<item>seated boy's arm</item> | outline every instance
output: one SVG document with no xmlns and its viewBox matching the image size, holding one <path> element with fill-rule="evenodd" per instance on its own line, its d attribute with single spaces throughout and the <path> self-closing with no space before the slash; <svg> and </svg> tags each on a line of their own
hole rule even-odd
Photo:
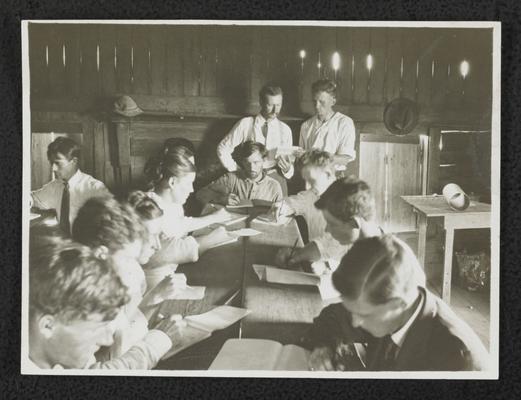
<svg viewBox="0 0 521 400">
<path fill-rule="evenodd" d="M 226 205 L 229 193 L 231 192 L 230 182 L 226 175 L 224 175 L 200 190 L 196 194 L 197 200 L 204 204 L 212 202 L 221 204 Z"/>
</svg>

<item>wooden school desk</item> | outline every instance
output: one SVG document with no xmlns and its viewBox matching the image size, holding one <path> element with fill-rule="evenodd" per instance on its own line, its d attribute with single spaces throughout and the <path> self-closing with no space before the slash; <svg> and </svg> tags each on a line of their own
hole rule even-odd
<svg viewBox="0 0 521 400">
<path fill-rule="evenodd" d="M 445 231 L 445 249 L 443 269 L 442 292 L 442 298 L 446 303 L 450 304 L 451 288 L 452 268 L 454 233 L 455 229 L 463 229 L 490 228 L 491 222 L 491 208 L 489 204 L 472 201 L 467 209 L 463 211 L 457 211 L 450 208 L 443 196 L 400 196 L 403 200 L 412 206 L 414 211 L 418 214 L 419 218 L 418 231 L 419 229 L 418 248 L 417 255 L 421 265 L 425 268 L 425 258 L 428 218 L 435 217 L 442 217 Z"/>
<path fill-rule="evenodd" d="M 165 315 L 180 314 L 184 316 L 202 313 L 225 303 L 234 306 L 248 308 L 252 312 L 238 323 L 226 329 L 214 332 L 211 337 L 159 363 L 157 369 L 207 369 L 226 340 L 233 337 L 273 339 L 285 343 L 297 343 L 312 321 L 319 313 L 322 307 L 322 302 L 318 289 L 314 287 L 279 285 L 259 281 L 252 268 L 252 263 L 273 265 L 276 252 L 282 246 L 292 247 L 298 237 L 300 247 L 302 243 L 296 222 L 292 220 L 285 226 L 275 226 L 261 223 L 254 220 L 239 222 L 226 228 L 232 230 L 247 226 L 263 232 L 256 236 L 241 239 L 237 242 L 213 249 L 202 255 L 197 262 L 180 266 L 177 271 L 187 274 L 187 284 L 206 286 L 205 298 L 201 300 L 170 300 L 163 302 L 158 311 Z"/>
</svg>

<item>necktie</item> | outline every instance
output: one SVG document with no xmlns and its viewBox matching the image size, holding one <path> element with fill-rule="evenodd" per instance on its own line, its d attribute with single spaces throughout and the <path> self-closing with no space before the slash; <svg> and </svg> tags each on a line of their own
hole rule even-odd
<svg viewBox="0 0 521 400">
<path fill-rule="evenodd" d="M 262 133 L 265 139 L 267 139 L 268 129 L 268 122 L 265 122 L 262 127 Z"/>
<path fill-rule="evenodd" d="M 70 202 L 70 198 L 69 187 L 68 182 L 64 182 L 64 187 L 62 197 L 61 205 L 60 222 L 60 226 L 65 233 L 70 234 L 70 223 L 69 218 Z"/>
<path fill-rule="evenodd" d="M 384 371 L 389 371 L 394 369 L 395 359 L 397 352 L 399 348 L 392 340 L 390 335 L 388 335 L 383 338 L 378 357 L 379 362 L 376 365 L 377 369 Z"/>
</svg>

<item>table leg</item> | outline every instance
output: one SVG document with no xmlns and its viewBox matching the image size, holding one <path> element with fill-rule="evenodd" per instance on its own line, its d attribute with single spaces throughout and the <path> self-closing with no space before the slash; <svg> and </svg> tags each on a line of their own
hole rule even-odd
<svg viewBox="0 0 521 400">
<path fill-rule="evenodd" d="M 445 245 L 444 264 L 443 271 L 442 294 L 442 299 L 448 304 L 450 304 L 451 290 L 452 263 L 453 255 L 454 229 L 450 228 L 446 228 L 445 241 Z"/>
<path fill-rule="evenodd" d="M 427 229 L 427 218 L 423 213 L 418 213 L 419 221 L 419 230 L 418 243 L 417 256 L 421 266 L 425 269 L 425 257 L 426 251 Z"/>
</svg>

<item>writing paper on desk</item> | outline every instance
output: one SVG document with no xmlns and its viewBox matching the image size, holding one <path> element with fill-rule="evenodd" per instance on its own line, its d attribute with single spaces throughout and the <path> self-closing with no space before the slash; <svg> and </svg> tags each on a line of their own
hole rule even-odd
<svg viewBox="0 0 521 400">
<path fill-rule="evenodd" d="M 226 208 L 229 209 L 247 208 L 251 208 L 254 207 L 252 200 L 246 199 L 241 199 L 238 204 L 230 205 L 226 205 Z"/>
<path fill-rule="evenodd" d="M 322 279 L 318 276 L 313 274 L 296 271 L 282 269 L 280 268 L 263 265 L 254 264 L 253 267 L 259 279 L 272 283 L 295 285 L 305 285 L 318 286 Z"/>
<path fill-rule="evenodd" d="M 204 286 L 187 286 L 176 290 L 176 292 L 173 296 L 169 297 L 169 300 L 199 300 L 204 298 L 205 291 L 206 287 Z"/>
<path fill-rule="evenodd" d="M 33 220 L 40 217 L 40 214 L 35 213 L 31 212 L 30 215 L 30 220 Z"/>
<path fill-rule="evenodd" d="M 238 238 L 237 236 L 233 237 L 230 237 L 230 238 L 218 243 L 214 244 L 213 245 L 208 248 L 211 249 L 218 247 L 236 242 L 237 242 Z"/>
<path fill-rule="evenodd" d="M 211 370 L 284 370 L 288 371 L 309 370 L 308 361 L 310 352 L 301 347 L 294 345 L 283 345 L 273 340 L 255 339 L 228 339 L 223 346 L 209 368 Z"/>
<path fill-rule="evenodd" d="M 166 359 L 195 344 L 211 336 L 213 331 L 223 329 L 233 324 L 241 319 L 245 316 L 250 313 L 250 310 L 229 306 L 219 306 L 203 314 L 187 316 L 184 319 L 187 325 L 179 328 L 179 339 L 174 342 L 170 350 L 162 359 Z"/>
<path fill-rule="evenodd" d="M 253 236 L 263 233 L 259 231 L 254 229 L 248 228 L 244 228 L 242 229 L 235 230 L 233 231 L 229 231 L 228 234 L 234 236 L 240 237 L 245 236 Z"/>
</svg>

